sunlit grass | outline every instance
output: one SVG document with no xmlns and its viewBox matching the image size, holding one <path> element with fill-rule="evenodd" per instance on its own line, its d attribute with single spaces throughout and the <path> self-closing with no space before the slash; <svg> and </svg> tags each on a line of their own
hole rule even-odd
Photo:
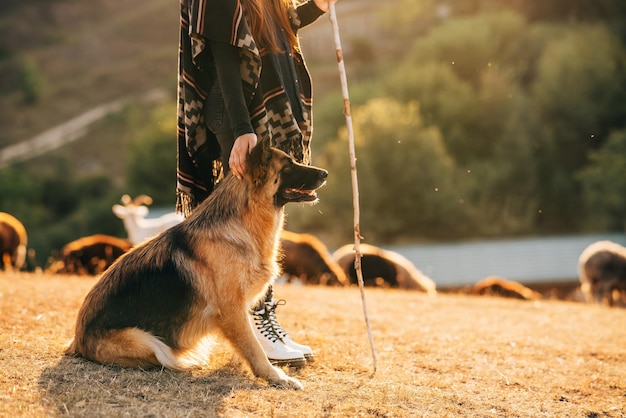
<svg viewBox="0 0 626 418">
<path fill-rule="evenodd" d="M 626 367 L 620 347 L 626 346 L 626 310 L 555 301 L 529 302 L 498 298 L 442 294 L 432 298 L 418 292 L 367 289 L 366 294 L 378 364 L 375 374 L 359 292 L 355 287 L 348 289 L 276 285 L 275 296 L 288 300 L 277 316 L 295 340 L 313 346 L 317 360 L 300 370 L 288 370 L 306 386 L 301 392 L 271 388 L 264 381 L 254 378 L 226 345 L 219 345 L 208 365 L 184 372 L 157 369 L 146 371 L 108 367 L 61 355 L 72 334 L 75 317 L 85 294 L 97 280 L 91 277 L 0 274 L 0 416 L 48 417 L 53 416 L 155 416 L 160 417 L 253 416 L 306 417 L 357 416 L 396 417 L 431 416 L 519 417 L 590 416 L 619 417 L 626 414 L 624 399 Z"/>
</svg>

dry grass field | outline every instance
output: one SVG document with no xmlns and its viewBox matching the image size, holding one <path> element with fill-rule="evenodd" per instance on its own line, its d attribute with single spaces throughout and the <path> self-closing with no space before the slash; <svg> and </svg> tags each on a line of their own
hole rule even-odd
<svg viewBox="0 0 626 418">
<path fill-rule="evenodd" d="M 304 391 L 278 390 L 253 377 L 224 344 L 219 346 L 205 367 L 183 372 L 164 370 L 131 370 L 105 366 L 62 356 L 63 349 L 72 336 L 75 315 L 95 278 L 0 273 L 0 417 L 341 417 L 626 417 L 626 310 L 559 301 L 527 302 L 502 298 L 441 294 L 432 298 L 416 292 L 384 290 L 365 290 L 377 356 L 377 369 L 375 373 L 358 288 L 345 289 L 278 285 L 275 294 L 288 302 L 278 311 L 280 321 L 296 340 L 310 345 L 316 350 L 317 360 L 298 371 L 289 371 L 305 384 Z"/>
</svg>

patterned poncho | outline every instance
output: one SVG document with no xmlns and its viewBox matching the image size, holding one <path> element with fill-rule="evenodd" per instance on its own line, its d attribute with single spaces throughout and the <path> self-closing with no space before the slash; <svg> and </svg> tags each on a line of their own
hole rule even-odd
<svg viewBox="0 0 626 418">
<path fill-rule="evenodd" d="M 302 57 L 298 52 L 294 52 L 296 76 L 299 80 L 302 115 L 299 123 L 291 110 L 287 95 L 281 84 L 279 73 L 273 68 L 261 68 L 262 60 L 247 23 L 239 0 L 181 0 L 181 27 L 179 45 L 178 110 L 177 191 L 176 211 L 186 215 L 212 192 L 222 173 L 220 150 L 217 140 L 205 123 L 205 106 L 211 106 L 205 100 L 214 81 L 213 64 L 208 41 L 224 42 L 239 48 L 241 60 L 240 75 L 246 102 L 250 111 L 252 125 L 259 140 L 270 138 L 274 146 L 281 149 L 305 164 L 310 164 L 311 112 L 311 84 L 310 77 Z M 299 28 L 300 22 L 296 10 L 291 9 L 289 16 L 294 32 Z"/>
</svg>

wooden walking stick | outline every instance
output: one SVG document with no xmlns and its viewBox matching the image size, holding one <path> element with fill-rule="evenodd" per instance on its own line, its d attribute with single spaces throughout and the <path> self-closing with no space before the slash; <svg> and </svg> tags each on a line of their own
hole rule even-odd
<svg viewBox="0 0 626 418">
<path fill-rule="evenodd" d="M 373 361 L 374 374 L 377 368 L 377 360 L 371 328 L 368 315 L 361 264 L 360 239 L 360 219 L 358 184 L 354 139 L 346 72 L 344 62 L 336 14 L 334 1 L 329 1 L 329 15 L 333 31 L 335 45 L 344 104 L 344 113 L 346 121 L 348 136 L 351 173 L 353 193 L 354 222 L 355 256 L 355 260 L 354 264 L 361 296 L 365 320 L 368 332 Z"/>
</svg>

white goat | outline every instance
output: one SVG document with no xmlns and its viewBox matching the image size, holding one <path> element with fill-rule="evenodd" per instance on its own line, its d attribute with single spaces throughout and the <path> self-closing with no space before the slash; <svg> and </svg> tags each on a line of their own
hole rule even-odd
<svg viewBox="0 0 626 418">
<path fill-rule="evenodd" d="M 169 228 L 179 223 L 183 220 L 183 216 L 174 212 L 165 214 L 157 218 L 151 218 L 145 219 L 149 211 L 147 205 L 152 204 L 152 199 L 146 195 L 137 196 L 134 200 L 127 195 L 123 195 L 121 201 L 123 205 L 115 204 L 112 208 L 114 214 L 123 221 L 130 242 L 134 245 L 139 244 Z"/>
</svg>

